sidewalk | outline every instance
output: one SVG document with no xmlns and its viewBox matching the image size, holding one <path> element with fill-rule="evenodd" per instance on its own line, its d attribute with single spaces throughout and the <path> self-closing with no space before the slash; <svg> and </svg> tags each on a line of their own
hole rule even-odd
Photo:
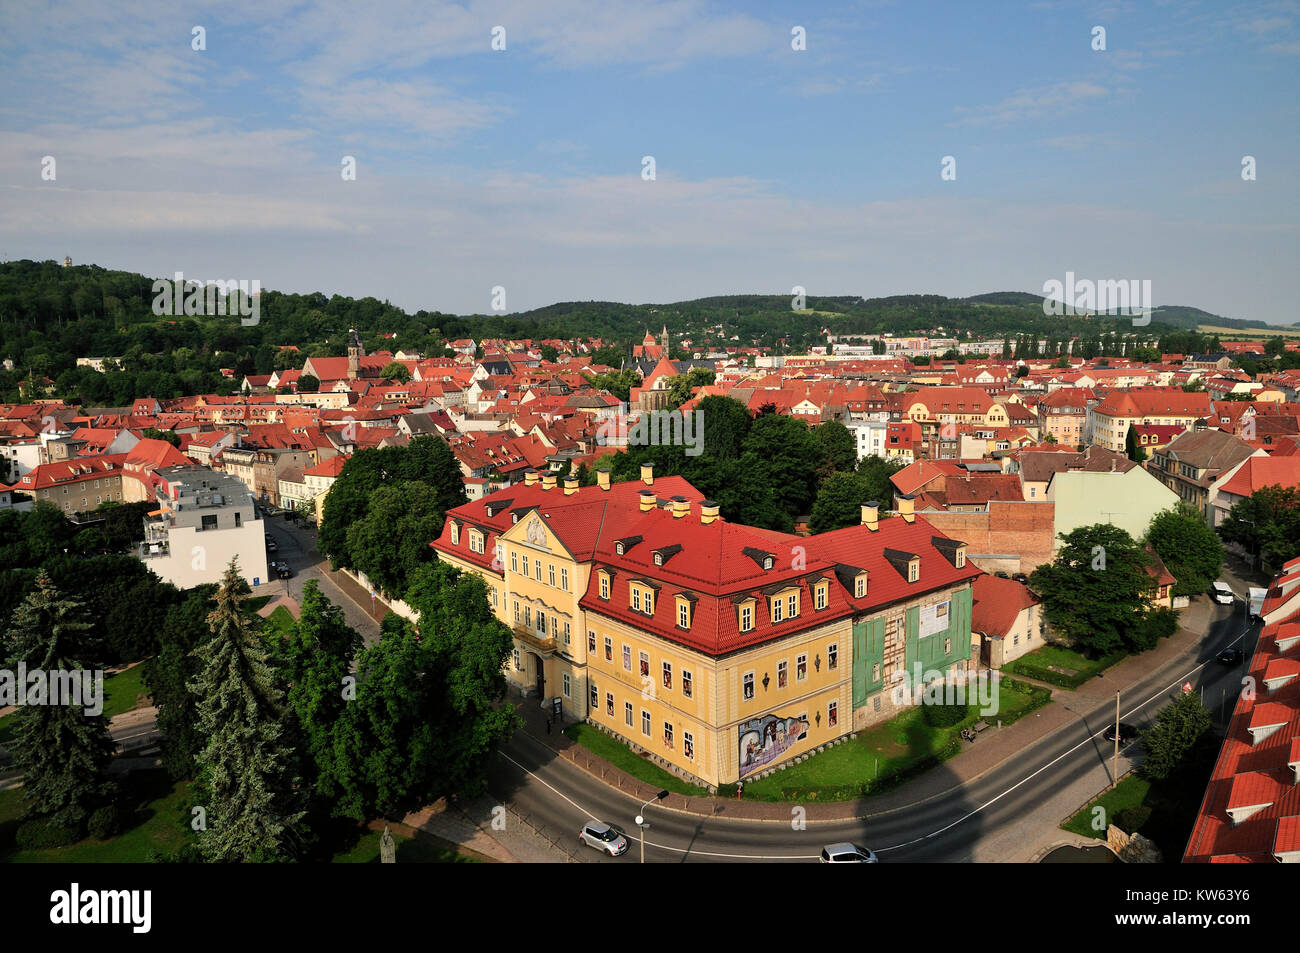
<svg viewBox="0 0 1300 953">
<path fill-rule="evenodd" d="M 1053 702 L 1006 727 L 990 727 L 952 759 L 891 791 L 862 800 L 805 804 L 808 820 L 845 820 L 901 809 L 941 795 L 988 774 L 1036 742 L 1082 718 L 1084 713 L 1114 699 L 1116 689 L 1121 692 L 1121 708 L 1124 713 L 1148 698 L 1127 696 L 1128 689 L 1202 641 L 1214 612 L 1214 604 L 1201 597 L 1181 613 L 1184 627 L 1149 652 L 1127 658 L 1073 691 L 1051 685 Z M 513 699 L 523 721 L 522 731 L 600 781 L 640 801 L 653 797 L 659 789 L 632 777 L 562 734 L 562 724 L 546 731 L 548 713 L 532 699 Z M 790 803 L 687 796 L 673 793 L 660 804 L 667 809 L 704 816 L 789 823 Z M 1097 785 L 1095 777 L 1083 783 Z M 1103 725 L 1088 725 L 1095 732 Z M 1069 837 L 1061 831 L 1062 843 Z"/>
</svg>

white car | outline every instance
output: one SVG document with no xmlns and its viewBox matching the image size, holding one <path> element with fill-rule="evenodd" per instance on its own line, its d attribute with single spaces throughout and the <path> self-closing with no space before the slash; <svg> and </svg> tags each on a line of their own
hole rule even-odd
<svg viewBox="0 0 1300 953">
<path fill-rule="evenodd" d="M 595 820 L 591 820 L 584 825 L 580 835 L 581 842 L 586 845 L 605 852 L 614 857 L 619 856 L 629 849 L 628 839 L 618 827 Z"/>
<path fill-rule="evenodd" d="M 1234 603 L 1235 597 L 1233 590 L 1224 582 L 1218 581 L 1213 584 L 1212 589 L 1215 602 L 1217 603 L 1230 605 Z"/>
<path fill-rule="evenodd" d="M 845 842 L 826 846 L 821 852 L 820 859 L 822 863 L 878 863 L 878 858 L 872 851 L 859 845 Z"/>
</svg>

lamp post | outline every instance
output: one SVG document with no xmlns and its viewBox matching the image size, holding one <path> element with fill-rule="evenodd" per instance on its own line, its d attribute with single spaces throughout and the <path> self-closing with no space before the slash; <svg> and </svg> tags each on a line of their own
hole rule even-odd
<svg viewBox="0 0 1300 953">
<path fill-rule="evenodd" d="M 640 832 L 640 863 L 644 864 L 644 832 L 647 825 L 642 813 L 650 803 L 662 800 L 669 795 L 669 791 L 665 790 L 661 790 L 656 795 L 644 802 L 635 819 Z"/>
<path fill-rule="evenodd" d="M 1115 697 L 1116 701 L 1115 722 L 1115 731 L 1114 748 L 1112 770 L 1112 782 L 1111 786 L 1112 790 L 1118 784 L 1118 758 L 1120 743 L 1120 691 L 1117 690 Z"/>
</svg>

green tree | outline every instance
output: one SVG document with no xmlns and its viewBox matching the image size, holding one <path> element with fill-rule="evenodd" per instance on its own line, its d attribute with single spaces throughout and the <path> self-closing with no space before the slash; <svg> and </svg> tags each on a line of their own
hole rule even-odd
<svg viewBox="0 0 1300 953">
<path fill-rule="evenodd" d="M 218 862 L 263 862 L 290 859 L 296 852 L 300 834 L 294 829 L 304 814 L 298 809 L 294 778 L 289 773 L 294 754 L 284 742 L 286 706 L 264 649 L 243 609 L 242 600 L 249 590 L 232 558 L 217 594 L 215 610 L 208 616 L 211 638 L 196 650 L 201 668 L 189 688 L 198 698 L 199 724 L 207 742 L 197 758 L 207 799 L 207 822 L 198 839 L 205 857 Z"/>
<path fill-rule="evenodd" d="M 320 380 L 316 377 L 310 374 L 301 374 L 298 379 L 296 385 L 297 392 L 302 393 L 315 393 L 319 391 L 320 385 Z"/>
<path fill-rule="evenodd" d="M 677 408 L 691 398 L 693 390 L 713 383 L 715 379 L 715 373 L 712 369 L 696 367 L 690 370 L 685 374 L 676 375 L 669 379 L 669 390 L 668 403 L 671 408 Z"/>
<path fill-rule="evenodd" d="M 361 636 L 347 624 L 342 610 L 322 595 L 315 579 L 304 584 L 300 617 L 288 642 L 283 648 L 286 676 L 290 684 L 288 700 L 296 716 L 298 731 L 303 743 L 306 764 L 314 776 L 314 793 L 318 802 L 329 802 L 338 796 L 337 780 L 339 773 L 335 765 L 334 734 L 347 702 L 349 686 L 347 682 L 353 661 L 362 646 Z"/>
<path fill-rule="evenodd" d="M 1134 426 L 1130 424 L 1126 436 L 1126 454 L 1129 459 L 1139 463 L 1143 462 L 1146 458 L 1147 454 L 1146 450 L 1139 445 L 1136 430 Z"/>
<path fill-rule="evenodd" d="M 399 597 L 404 593 L 412 572 L 420 565 L 433 559 L 432 551 L 428 544 L 440 534 L 444 517 L 436 490 L 428 485 L 413 481 L 380 486 L 370 496 L 366 516 L 349 526 L 347 532 L 347 547 L 352 566 L 365 574 L 384 594 Z"/>
<path fill-rule="evenodd" d="M 421 568 L 408 593 L 408 602 L 419 615 L 418 630 L 391 612 L 383 621 L 380 642 L 362 652 L 358 659 L 356 700 L 345 707 L 336 731 L 334 765 L 339 793 L 336 812 L 359 821 L 377 814 L 401 813 L 449 795 L 474 795 L 482 791 L 487 760 L 513 730 L 518 719 L 512 707 L 500 704 L 506 691 L 502 668 L 512 648 L 511 631 L 492 614 L 481 579 L 471 574 L 462 574 L 438 561 Z"/>
<path fill-rule="evenodd" d="M 380 373 L 380 377 L 385 380 L 389 380 L 404 383 L 410 380 L 411 375 L 409 370 L 403 363 L 396 361 L 391 361 L 383 367 Z"/>
<path fill-rule="evenodd" d="M 199 726 L 198 699 L 189 689 L 189 683 L 199 675 L 200 663 L 193 651 L 211 634 L 207 622 L 217 587 L 209 583 L 186 591 L 184 600 L 169 608 L 159 628 L 159 648 L 157 654 L 144 663 L 143 678 L 157 709 L 156 726 L 160 733 L 163 765 L 173 779 L 193 778 L 197 771 L 196 758 L 204 745 L 204 738 Z"/>
<path fill-rule="evenodd" d="M 752 417 L 744 404 L 730 397 L 711 395 L 700 400 L 696 407 L 702 423 L 704 454 L 716 460 L 734 460 L 741 456 L 745 439 L 752 425 Z"/>
<path fill-rule="evenodd" d="M 778 505 L 792 521 L 809 512 L 814 497 L 817 475 L 815 467 L 818 457 L 817 446 L 805 422 L 790 416 L 770 413 L 760 415 L 754 422 L 743 444 L 744 452 L 767 462 L 766 470 Z"/>
<path fill-rule="evenodd" d="M 891 480 L 892 476 L 904 468 L 905 464 L 897 460 L 891 460 L 875 455 L 867 455 L 859 461 L 857 472 L 866 480 L 866 500 L 878 501 L 887 509 L 891 504 L 895 490 Z"/>
<path fill-rule="evenodd" d="M 1196 510 L 1183 503 L 1155 515 L 1148 528 L 1147 540 L 1176 581 L 1172 591 L 1175 596 L 1194 595 L 1206 592 L 1219 575 L 1224 557 L 1223 547 L 1218 537 L 1208 526 Z"/>
<path fill-rule="evenodd" d="M 1061 544 L 1053 562 L 1039 567 L 1031 576 L 1031 587 L 1042 598 L 1045 615 L 1053 628 L 1094 658 L 1125 647 L 1135 648 L 1141 640 L 1138 629 L 1148 609 L 1153 580 L 1146 570 L 1148 559 L 1141 547 L 1124 529 L 1100 523 L 1081 527 L 1060 536 Z"/>
<path fill-rule="evenodd" d="M 142 432 L 143 439 L 152 439 L 163 440 L 179 448 L 180 444 L 180 437 L 172 430 L 163 431 L 156 428 L 145 428 Z"/>
<path fill-rule="evenodd" d="M 808 525 L 809 532 L 816 534 L 857 524 L 861 518 L 861 505 L 870 499 L 867 480 L 858 473 L 832 473 L 822 484 L 814 503 Z"/>
<path fill-rule="evenodd" d="M 831 473 L 853 473 L 858 463 L 857 444 L 854 434 L 841 422 L 832 420 L 823 423 L 812 429 L 812 435 L 817 448 L 817 471 L 821 479 L 825 480 Z"/>
<path fill-rule="evenodd" d="M 1195 691 L 1182 691 L 1177 700 L 1161 709 L 1157 716 L 1155 724 L 1142 733 L 1142 741 L 1147 755 L 1139 771 L 1146 777 L 1157 780 L 1164 780 L 1174 773 L 1187 754 L 1211 727 L 1211 716 Z"/>
<path fill-rule="evenodd" d="M 1300 488 L 1277 485 L 1264 487 L 1233 505 L 1227 517 L 1217 529 L 1222 540 L 1240 545 L 1258 561 L 1266 572 L 1274 572 L 1284 564 L 1300 554 Z"/>
<path fill-rule="evenodd" d="M 23 797 L 26 818 L 54 824 L 68 832 L 68 841 L 79 839 L 91 812 L 110 798 L 114 789 L 104 776 L 115 746 L 108 733 L 108 723 L 103 714 L 89 714 L 86 709 L 93 706 L 92 698 L 82 695 L 83 704 L 28 703 L 20 706 L 14 714 L 13 736 L 8 744 L 16 766 L 24 776 Z M 86 639 L 90 626 L 81 603 L 62 594 L 43 570 L 37 576 L 35 588 L 15 612 L 5 640 L 5 658 L 11 671 L 23 664 L 29 672 L 40 671 L 56 677 L 60 672 L 81 680 L 84 692 L 94 675 L 84 665 L 89 649 Z"/>
</svg>

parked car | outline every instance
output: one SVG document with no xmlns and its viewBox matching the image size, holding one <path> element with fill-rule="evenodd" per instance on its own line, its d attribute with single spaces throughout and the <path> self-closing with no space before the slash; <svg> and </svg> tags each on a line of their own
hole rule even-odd
<svg viewBox="0 0 1300 953">
<path fill-rule="evenodd" d="M 276 570 L 278 578 L 283 579 L 292 578 L 293 572 L 287 564 L 281 564 Z"/>
<path fill-rule="evenodd" d="M 822 863 L 878 863 L 878 858 L 871 850 L 856 844 L 846 842 L 825 846 L 821 852 L 820 859 Z"/>
<path fill-rule="evenodd" d="M 266 543 L 266 547 L 269 552 L 278 552 L 278 544 L 274 540 L 270 540 Z"/>
<path fill-rule="evenodd" d="M 1007 579 L 1010 578 L 1009 574 L 1004 571 L 997 571 L 994 575 L 999 578 Z"/>
<path fill-rule="evenodd" d="M 579 837 L 582 843 L 615 857 L 626 853 L 629 848 L 629 843 L 627 838 L 620 829 L 613 825 L 598 821 L 591 820 L 583 828 Z"/>
<path fill-rule="evenodd" d="M 1231 666 L 1235 666 L 1241 663 L 1244 659 L 1244 653 L 1242 649 L 1233 647 L 1221 651 L 1216 657 L 1217 661 L 1225 665 Z"/>
<path fill-rule="evenodd" d="M 1235 596 L 1230 586 L 1221 580 L 1213 583 L 1212 590 L 1215 603 L 1232 605 L 1235 600 Z"/>
<path fill-rule="evenodd" d="M 1012 575 L 1012 579 L 1017 582 L 1022 584 L 1027 585 L 1029 581 L 1028 575 L 1023 573 L 1017 573 Z"/>
<path fill-rule="evenodd" d="M 1136 739 L 1139 733 L 1137 728 L 1131 725 L 1124 723 L 1120 723 L 1118 727 L 1118 731 L 1120 743 L 1124 745 L 1129 743 Z M 1116 727 L 1114 723 L 1110 723 L 1102 734 L 1106 741 L 1114 742 L 1116 739 Z"/>
</svg>

